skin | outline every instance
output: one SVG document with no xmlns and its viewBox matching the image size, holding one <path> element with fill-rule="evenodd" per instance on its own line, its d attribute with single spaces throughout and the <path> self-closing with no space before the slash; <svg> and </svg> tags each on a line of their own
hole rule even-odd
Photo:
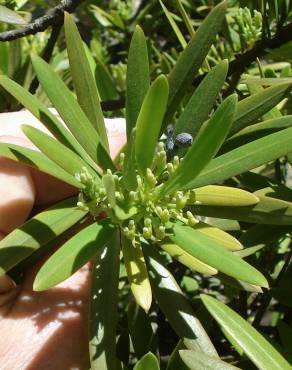
<svg viewBox="0 0 292 370">
<path fill-rule="evenodd" d="M 33 292 L 32 287 L 34 276 L 44 261 L 40 261 L 26 272 L 23 284 L 18 287 L 6 274 L 0 278 L 0 370 L 89 370 L 87 340 L 87 324 L 88 298 L 90 286 L 90 264 L 86 265 L 67 280 L 55 287 L 44 292 Z M 75 189 L 47 175 L 10 160 L 0 157 L 0 240 L 26 220 L 35 208 L 42 209 L 53 203 L 76 193 Z M 42 129 L 41 124 L 34 119 L 28 112 L 21 112 L 0 114 L 0 142 L 6 142 L 34 148 L 33 144 L 26 139 L 19 128 L 22 123 L 27 123 Z M 120 129 L 108 132 L 110 144 L 111 156 L 115 155 L 125 142 L 125 135 Z"/>
</svg>

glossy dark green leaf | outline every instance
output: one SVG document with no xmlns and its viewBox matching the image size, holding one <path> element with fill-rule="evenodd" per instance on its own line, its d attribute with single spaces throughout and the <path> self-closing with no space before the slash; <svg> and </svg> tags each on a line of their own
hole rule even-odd
<svg viewBox="0 0 292 370">
<path fill-rule="evenodd" d="M 139 359 L 141 357 L 145 354 L 150 350 L 151 350 L 153 346 L 154 334 L 151 324 L 151 320 L 142 308 L 133 301 L 129 305 L 127 313 L 128 323 L 129 330 L 131 338 L 135 353 Z"/>
<path fill-rule="evenodd" d="M 149 352 L 141 358 L 136 364 L 134 368 L 134 370 L 158 370 L 160 369 L 158 361 L 155 355 L 150 352 Z"/>
<path fill-rule="evenodd" d="M 203 352 L 191 350 L 180 350 L 179 353 L 183 361 L 188 367 L 191 370 L 240 370 L 239 368 L 227 363 L 227 362 L 221 360 L 205 354 Z"/>
<path fill-rule="evenodd" d="M 89 62 L 79 33 L 77 27 L 69 13 L 65 13 L 65 32 L 67 49 L 72 77 L 79 104 L 98 133 L 102 144 L 109 152 L 108 140 L 104 122 L 103 114 L 101 108 L 99 100 L 98 92 L 94 77 L 91 71 Z"/>
<path fill-rule="evenodd" d="M 224 1 L 217 5 L 205 19 L 192 38 L 185 49 L 181 54 L 176 64 L 170 73 L 169 78 L 170 92 L 166 117 L 165 116 L 164 127 L 168 124 L 170 120 L 184 96 L 185 93 L 191 85 L 192 81 L 202 64 L 216 36 L 222 25 L 225 15 L 227 4 L 228 3 Z"/>
<path fill-rule="evenodd" d="M 207 120 L 210 112 L 222 87 L 226 77 L 228 69 L 228 62 L 225 60 L 216 65 L 207 75 L 195 90 L 177 121 L 175 127 L 175 133 L 187 132 L 195 136 L 198 132 L 203 122 Z"/>
<path fill-rule="evenodd" d="M 74 177 L 57 165 L 43 154 L 37 151 L 23 147 L 13 144 L 0 143 L 0 155 L 13 160 L 24 164 L 37 169 L 59 179 L 60 180 L 65 182 L 78 188 L 82 188 L 82 184 L 74 178 Z"/>
<path fill-rule="evenodd" d="M 291 203 L 277 199 L 266 197 L 259 197 L 259 202 L 256 206 L 242 207 L 225 207 L 205 206 L 201 206 L 195 207 L 195 212 L 200 215 L 205 216 L 217 217 L 233 219 L 246 222 L 262 224 L 279 225 L 292 225 L 292 212 Z"/>
<path fill-rule="evenodd" d="M 80 220 L 86 215 L 86 212 L 80 210 L 75 207 L 77 200 L 76 198 L 71 198 L 57 204 L 38 214 L 21 226 L 13 231 L 0 242 L 0 274 L 1 274 L 9 270 L 41 247 L 57 237 Z"/>
<path fill-rule="evenodd" d="M 11 80 L 6 76 L 2 75 L 0 78 L 0 84 L 7 92 L 13 96 L 43 124 L 61 143 L 65 145 L 72 150 L 80 154 L 83 159 L 88 160 L 88 156 L 87 154 L 77 141 L 59 120 L 56 116 L 49 111 L 36 97 L 31 94 L 21 86 L 15 82 Z"/>
<path fill-rule="evenodd" d="M 95 255 L 96 255 L 103 246 L 111 239 L 115 229 L 111 223 L 107 220 L 102 222 L 93 224 L 85 228 L 70 239 L 51 256 L 44 264 L 38 272 L 34 281 L 33 288 L 36 291 L 42 291 L 50 288 L 67 279 L 75 272 L 79 269 Z"/>
<path fill-rule="evenodd" d="M 237 112 L 235 117 L 234 122 L 230 131 L 230 136 L 241 130 L 245 127 L 252 123 L 255 123 L 258 118 L 262 117 L 265 113 L 269 111 L 275 106 L 291 91 L 292 86 L 291 82 L 279 85 L 270 87 L 239 102 L 237 106 Z"/>
<path fill-rule="evenodd" d="M 215 155 L 223 142 L 229 130 L 233 120 L 237 99 L 236 95 L 230 95 L 220 106 L 212 117 L 201 131 L 197 137 L 196 140 L 183 159 L 174 174 L 169 179 L 162 188 L 161 195 L 164 195 L 178 190 L 190 188 L 194 180 Z"/>
<path fill-rule="evenodd" d="M 150 245 L 143 245 L 143 249 L 149 272 L 149 276 L 151 280 L 152 289 L 160 307 L 172 327 L 179 337 L 183 338 L 187 338 L 193 341 L 196 348 L 200 349 L 205 353 L 215 357 L 218 356 L 216 351 L 211 341 L 195 314 L 189 302 L 182 292 L 175 279 L 171 273 L 164 266 L 163 261 L 157 250 Z"/>
<path fill-rule="evenodd" d="M 178 370 L 176 369 L 184 370 L 189 370 L 189 367 L 186 366 L 179 354 L 179 350 L 184 349 L 186 349 L 186 346 L 184 344 L 182 339 L 181 338 L 173 351 L 170 356 L 168 362 L 166 370 Z"/>
<path fill-rule="evenodd" d="M 235 149 L 216 158 L 211 161 L 196 179 L 189 184 L 190 189 L 216 183 L 220 183 L 229 178 L 250 170 L 268 162 L 276 159 L 286 154 L 291 150 L 292 132 L 292 128 L 287 128 L 287 129 L 271 134 Z"/>
<path fill-rule="evenodd" d="M 91 370 L 118 370 L 121 368 L 117 365 L 116 354 L 116 331 L 117 317 L 118 295 L 119 269 L 120 240 L 118 232 L 113 235 L 111 240 L 101 249 L 93 264 L 93 270 L 90 305 L 89 336 L 89 346 Z"/>
<path fill-rule="evenodd" d="M 290 370 L 291 366 L 276 350 L 264 337 L 245 320 L 239 315 L 227 306 L 212 297 L 205 295 L 201 295 L 201 298 L 204 304 L 212 316 L 232 339 L 235 342 L 242 348 L 244 352 L 257 367 L 262 370 Z"/>
<path fill-rule="evenodd" d="M 223 247 L 205 234 L 199 232 L 195 229 L 181 224 L 174 224 L 173 229 L 173 235 L 170 235 L 170 239 L 196 258 L 205 263 L 234 278 L 245 281 L 251 284 L 258 285 L 264 287 L 268 287 L 268 283 L 265 277 L 260 272 L 236 255 Z"/>
<path fill-rule="evenodd" d="M 166 107 L 168 96 L 168 83 L 165 76 L 161 75 L 152 83 L 145 97 L 137 119 L 135 141 L 135 153 L 137 164 L 141 171 L 145 173 L 147 168 L 151 167 L 163 119 Z"/>
<path fill-rule="evenodd" d="M 91 158 L 104 169 L 108 168 L 114 170 L 114 166 L 109 156 L 101 142 L 98 134 L 70 91 L 64 83 L 47 63 L 37 56 L 33 56 L 32 61 L 35 71 L 42 86 L 49 98 L 68 127 L 71 132 L 86 151 Z"/>
<path fill-rule="evenodd" d="M 126 104 L 127 136 L 129 140 L 132 129 L 136 126 L 136 122 L 144 99 L 150 85 L 149 68 L 148 54 L 146 40 L 143 30 L 137 25 L 132 38 L 128 55 L 127 72 Z"/>
<path fill-rule="evenodd" d="M 97 178 L 97 175 L 89 165 L 85 162 L 79 156 L 69 149 L 50 136 L 44 133 L 40 130 L 28 125 L 21 125 L 22 130 L 25 134 L 41 151 L 44 154 L 51 160 L 67 172 L 73 176 L 81 172 L 82 167 L 86 167 L 93 175 L 93 176 Z"/>
</svg>

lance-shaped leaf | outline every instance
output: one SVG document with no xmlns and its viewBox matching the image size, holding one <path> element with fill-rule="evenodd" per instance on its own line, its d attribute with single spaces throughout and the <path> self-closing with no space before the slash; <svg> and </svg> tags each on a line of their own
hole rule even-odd
<svg viewBox="0 0 292 370">
<path fill-rule="evenodd" d="M 13 231 L 0 242 L 0 274 L 4 273 L 16 265 L 41 247 L 54 239 L 75 224 L 85 216 L 86 212 L 80 210 L 75 207 L 77 202 L 76 198 L 70 198 L 55 205 L 31 218 L 31 219 L 21 226 Z"/>
<path fill-rule="evenodd" d="M 207 236 L 188 226 L 178 224 L 174 224 L 173 229 L 173 235 L 170 235 L 170 239 L 196 258 L 226 274 L 237 279 L 245 281 L 251 284 L 268 287 L 268 282 L 262 274 L 252 266 L 230 251 L 225 249 L 217 242 Z"/>
<path fill-rule="evenodd" d="M 74 177 L 50 160 L 43 154 L 37 151 L 23 147 L 13 144 L 0 143 L 0 155 L 13 160 L 24 164 L 37 169 L 59 179 L 60 180 L 65 182 L 78 188 L 82 188 L 82 184 L 74 178 Z"/>
<path fill-rule="evenodd" d="M 292 126 L 292 115 L 288 115 L 280 118 L 266 120 L 262 122 L 257 123 L 247 127 L 237 133 L 228 139 L 227 139 L 220 150 L 220 154 L 227 152 L 247 143 L 251 142 L 265 136 Z"/>
<path fill-rule="evenodd" d="M 140 357 L 147 353 L 153 347 L 154 337 L 154 331 L 151 325 L 151 320 L 142 308 L 133 300 L 129 304 L 127 312 L 128 326 L 131 339 L 137 357 Z"/>
<path fill-rule="evenodd" d="M 131 241 L 125 237 L 122 237 L 122 246 L 124 261 L 130 286 L 131 289 L 137 303 L 139 305 L 147 312 L 149 311 L 152 301 L 152 293 L 150 284 L 146 265 L 143 253 L 140 243 L 136 243 Z"/>
<path fill-rule="evenodd" d="M 118 295 L 120 241 L 119 234 L 117 231 L 111 239 L 100 251 L 93 264 L 93 271 L 91 292 L 90 307 L 89 334 L 89 346 L 91 370 L 118 370 L 116 355 L 116 331 L 117 317 Z"/>
<path fill-rule="evenodd" d="M 255 122 L 258 118 L 262 117 L 265 113 L 269 111 L 275 106 L 291 91 L 292 86 L 291 82 L 279 85 L 270 87 L 239 102 L 237 106 L 237 110 L 233 125 L 230 131 L 230 135 L 234 134 L 250 124 Z"/>
<path fill-rule="evenodd" d="M 287 128 L 287 129 L 271 134 L 235 149 L 212 160 L 195 180 L 191 182 L 188 187 L 193 188 L 200 187 L 214 183 L 219 183 L 229 178 L 248 171 L 261 165 L 278 158 L 290 152 L 291 152 L 292 128 Z"/>
<path fill-rule="evenodd" d="M 192 271 L 197 272 L 204 274 L 213 275 L 217 274 L 218 271 L 212 267 L 202 262 L 187 252 L 176 244 L 175 244 L 170 241 L 165 241 L 167 242 L 160 243 L 160 247 L 170 255 L 181 263 L 183 264 L 192 270 Z"/>
<path fill-rule="evenodd" d="M 273 369 L 278 370 L 287 370 L 291 369 L 291 366 L 276 350 L 265 338 L 244 319 L 230 308 L 212 297 L 205 295 L 201 295 L 201 298 L 204 304 L 212 316 L 224 330 L 229 335 L 232 339 L 244 352 L 257 367 L 262 370 L 269 370 Z"/>
<path fill-rule="evenodd" d="M 98 59 L 95 68 L 95 79 L 98 90 L 99 95 L 101 100 L 104 101 L 110 100 L 114 100 L 119 98 L 119 95 L 117 91 L 117 87 L 107 67 L 99 60 Z"/>
<path fill-rule="evenodd" d="M 167 318 L 170 324 L 179 337 L 191 339 L 195 347 L 209 355 L 217 357 L 217 353 L 210 339 L 199 321 L 196 317 L 194 312 L 189 302 L 182 292 L 175 279 L 171 273 L 164 266 L 163 261 L 157 250 L 150 245 L 143 245 L 143 249 L 148 268 L 150 273 L 149 274 L 153 291 L 161 309 Z"/>
<path fill-rule="evenodd" d="M 138 26 L 136 26 L 131 42 L 128 55 L 127 72 L 127 77 L 126 82 L 127 86 L 126 93 L 126 110 L 127 132 L 128 140 L 130 137 L 131 131 L 135 126 L 143 101 L 150 85 L 148 52 L 146 40 L 142 29 Z"/>
<path fill-rule="evenodd" d="M 191 148 L 189 150 L 183 159 L 175 172 L 169 179 L 162 188 L 160 196 L 185 188 L 190 188 L 189 184 L 192 183 L 202 170 L 216 154 L 224 140 L 229 130 L 232 123 L 236 107 L 237 98 L 236 95 L 230 95 L 220 106 L 212 117 L 202 129 Z"/>
<path fill-rule="evenodd" d="M 155 355 L 150 352 L 149 352 L 143 356 L 136 364 L 134 368 L 134 370 L 158 370 L 160 369 L 158 361 Z"/>
<path fill-rule="evenodd" d="M 92 164 L 95 164 L 75 138 L 65 127 L 54 114 L 51 113 L 36 97 L 31 94 L 21 86 L 15 82 L 11 80 L 6 76 L 2 75 L 0 78 L 0 84 L 7 92 L 13 96 L 31 113 L 51 132 L 53 136 L 54 136 L 63 144 L 80 155 L 83 159 Z"/>
<path fill-rule="evenodd" d="M 103 146 L 109 151 L 108 140 L 104 122 L 103 114 L 101 108 L 97 88 L 83 44 L 82 40 L 78 31 L 77 27 L 69 13 L 65 13 L 65 23 L 64 21 L 65 28 L 66 44 L 72 77 L 79 104 L 98 133 Z"/>
<path fill-rule="evenodd" d="M 53 138 L 39 130 L 31 126 L 27 125 L 21 125 L 22 130 L 25 134 L 41 151 L 44 154 L 51 160 L 66 171 L 73 176 L 81 172 L 82 167 L 86 167 L 93 176 L 97 178 L 97 175 L 89 165 L 85 162 L 75 153 L 68 148 L 63 145 Z"/>
<path fill-rule="evenodd" d="M 198 351 L 190 350 L 179 350 L 179 354 L 183 361 L 188 367 L 188 369 L 193 370 L 203 370 L 201 369 L 208 370 L 240 370 L 239 368 L 217 358 L 211 357 L 213 356 L 208 356 L 202 352 Z"/>
<path fill-rule="evenodd" d="M 208 120 L 208 115 L 215 103 L 217 97 L 225 81 L 228 69 L 228 63 L 226 59 L 216 65 L 207 75 L 196 89 L 179 117 L 175 126 L 175 133 L 187 132 L 194 136 L 198 133 L 200 128 L 204 121 Z"/>
<path fill-rule="evenodd" d="M 168 96 L 168 83 L 165 76 L 162 75 L 157 77 L 150 87 L 144 99 L 140 112 L 138 116 L 136 125 L 135 148 L 135 153 L 137 164 L 142 172 L 145 173 L 147 168 L 151 167 L 155 150 L 159 136 L 159 134 L 166 107 Z"/>
<path fill-rule="evenodd" d="M 91 158 L 104 169 L 108 168 L 114 170 L 114 166 L 106 150 L 101 142 L 98 134 L 66 85 L 46 62 L 37 56 L 33 56 L 32 61 L 36 74 L 44 90 L 71 132 Z"/>
<path fill-rule="evenodd" d="M 193 204 L 203 205 L 224 206 L 247 206 L 256 204 L 260 201 L 257 196 L 253 194 L 243 190 L 237 188 L 221 186 L 214 185 L 210 185 L 195 189 L 194 193 L 195 195 Z"/>
<path fill-rule="evenodd" d="M 178 40 L 183 48 L 187 47 L 187 43 L 182 33 L 176 23 L 172 14 L 166 7 L 161 0 L 159 0 L 159 2 L 165 15 L 169 22 Z"/>
<path fill-rule="evenodd" d="M 51 256 L 44 264 L 38 272 L 34 281 L 33 288 L 36 291 L 42 291 L 50 288 L 67 279 L 87 262 L 91 258 L 98 253 L 100 249 L 111 239 L 115 229 L 113 225 L 107 220 L 100 223 L 95 223 L 85 228 L 70 239 Z"/>
<path fill-rule="evenodd" d="M 290 202 L 263 196 L 258 196 L 259 200 L 260 200 L 258 204 L 254 206 L 244 207 L 227 207 L 205 206 L 195 206 L 194 211 L 198 215 L 215 217 L 228 219 L 232 219 L 252 223 L 276 225 L 292 225 L 292 203 Z"/>
<path fill-rule="evenodd" d="M 0 22 L 2 22 L 10 24 L 23 26 L 27 24 L 26 20 L 19 14 L 16 12 L 2 5 L 0 5 Z"/>
<path fill-rule="evenodd" d="M 204 20 L 180 56 L 169 76 L 170 94 L 168 104 L 167 113 L 164 122 L 164 127 L 168 124 L 175 111 L 176 111 L 186 92 L 191 85 L 194 77 L 198 71 L 210 48 L 215 39 L 216 35 L 220 29 L 224 19 L 227 5 L 227 2 L 223 1 L 222 3 L 218 4 Z"/>
<path fill-rule="evenodd" d="M 134 128 L 131 133 L 128 141 L 124 160 L 123 169 L 123 183 L 126 189 L 130 191 L 136 189 L 137 187 L 136 167 L 135 152 L 135 135 L 136 129 Z"/>
</svg>

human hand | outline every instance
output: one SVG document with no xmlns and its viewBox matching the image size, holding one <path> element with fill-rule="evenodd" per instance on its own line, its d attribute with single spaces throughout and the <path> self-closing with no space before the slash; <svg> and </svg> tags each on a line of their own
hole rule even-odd
<svg viewBox="0 0 292 370">
<path fill-rule="evenodd" d="M 88 362 L 87 333 L 87 307 L 90 284 L 90 268 L 88 264 L 64 282 L 53 288 L 43 292 L 33 292 L 32 287 L 34 277 L 42 263 L 38 264 L 27 271 L 22 285 L 17 287 L 7 275 L 0 278 L 0 370 L 78 370 L 87 370 L 90 366 Z M 44 207 L 74 194 L 77 190 L 45 174 L 8 159 L 0 157 L 0 239 L 20 225 L 28 218 L 33 207 L 38 206 Z M 33 148 L 33 144 L 25 137 L 20 128 L 21 123 L 27 123 L 44 130 L 41 124 L 25 111 L 20 112 L 0 114 L 0 142 L 7 142 Z M 111 153 L 113 157 L 125 142 L 125 135 L 121 126 L 113 127 L 112 123 L 109 135 Z"/>
</svg>

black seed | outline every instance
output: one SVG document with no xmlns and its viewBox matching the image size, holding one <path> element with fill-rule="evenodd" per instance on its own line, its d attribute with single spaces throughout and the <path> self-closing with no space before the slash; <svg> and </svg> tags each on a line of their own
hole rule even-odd
<svg viewBox="0 0 292 370">
<path fill-rule="evenodd" d="M 188 133 L 180 133 L 176 136 L 175 140 L 175 144 L 179 147 L 188 147 L 192 145 L 193 141 L 193 137 Z"/>
</svg>

